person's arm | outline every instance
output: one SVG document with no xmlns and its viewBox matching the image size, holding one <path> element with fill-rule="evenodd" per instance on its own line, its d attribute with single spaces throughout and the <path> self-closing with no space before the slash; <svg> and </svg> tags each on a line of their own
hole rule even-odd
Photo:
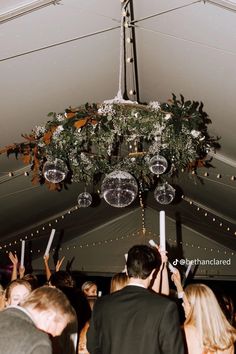
<svg viewBox="0 0 236 354">
<path fill-rule="evenodd" d="M 168 296 L 170 292 L 169 285 L 168 272 L 167 265 L 167 261 L 168 260 L 164 261 L 162 270 L 161 287 L 160 293 Z M 167 260 L 167 257 L 166 258 Z"/>
<path fill-rule="evenodd" d="M 44 255 L 43 259 L 44 259 L 45 270 L 47 282 L 50 278 L 51 274 L 51 270 L 50 270 L 48 262 L 49 262 L 49 255 Z"/>
<path fill-rule="evenodd" d="M 61 259 L 57 260 L 56 267 L 55 266 L 55 270 L 57 273 L 60 269 L 65 258 L 65 257 L 64 255 Z"/>
<path fill-rule="evenodd" d="M 158 293 L 164 294 L 165 295 L 169 295 L 169 287 L 168 272 L 167 265 L 168 259 L 166 253 L 167 252 L 164 252 L 160 251 L 158 246 L 156 246 L 158 252 L 160 253 L 162 262 L 159 272 L 157 274 L 152 286 L 152 290 Z"/>
<path fill-rule="evenodd" d="M 13 265 L 13 267 L 11 277 L 11 281 L 16 280 L 17 278 L 17 270 L 18 262 L 18 258 L 16 254 L 15 255 L 11 252 L 9 252 L 9 258 L 11 261 Z"/>
<path fill-rule="evenodd" d="M 24 276 L 25 272 L 25 267 L 20 265 L 19 270 L 19 276 L 21 280 Z"/>
<path fill-rule="evenodd" d="M 179 298 L 183 298 L 184 296 L 184 291 L 181 281 L 181 276 L 179 270 L 176 268 L 174 273 L 172 274 L 171 279 L 174 283 L 177 291 L 178 297 Z"/>
</svg>

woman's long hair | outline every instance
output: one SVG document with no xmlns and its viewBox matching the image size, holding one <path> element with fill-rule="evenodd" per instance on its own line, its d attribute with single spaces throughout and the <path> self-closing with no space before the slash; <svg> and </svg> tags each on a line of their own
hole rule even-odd
<svg viewBox="0 0 236 354">
<path fill-rule="evenodd" d="M 202 347 L 202 350 L 217 352 L 217 350 L 225 350 L 233 346 L 236 339 L 236 331 L 227 320 L 219 305 L 217 300 L 212 290 L 207 286 L 203 284 L 191 284 L 186 287 L 185 292 L 186 297 L 190 305 L 190 310 L 185 321 L 185 325 L 193 325 L 197 330 Z"/>
</svg>

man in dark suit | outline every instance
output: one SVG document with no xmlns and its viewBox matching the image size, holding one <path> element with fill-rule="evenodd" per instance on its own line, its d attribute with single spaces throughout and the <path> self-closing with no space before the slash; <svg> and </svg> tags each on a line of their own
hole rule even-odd
<svg viewBox="0 0 236 354">
<path fill-rule="evenodd" d="M 22 306 L 11 306 L 0 312 L 0 354 L 51 354 L 52 352 L 51 341 L 47 333 L 53 336 L 59 336 L 63 330 L 73 319 L 75 315 L 75 312 L 66 296 L 58 289 L 44 286 L 33 291 L 21 305 Z"/>
<path fill-rule="evenodd" d="M 147 289 L 150 283 L 155 270 L 160 268 L 161 262 L 160 254 L 155 250 L 148 246 L 144 245 L 136 245 L 131 248 L 128 253 L 127 266 L 127 271 L 129 279 L 128 285 L 123 289 L 106 296 L 98 300 L 94 307 L 87 336 L 87 348 L 90 354 L 184 354 L 184 347 L 181 332 L 176 304 L 167 298 Z"/>
</svg>

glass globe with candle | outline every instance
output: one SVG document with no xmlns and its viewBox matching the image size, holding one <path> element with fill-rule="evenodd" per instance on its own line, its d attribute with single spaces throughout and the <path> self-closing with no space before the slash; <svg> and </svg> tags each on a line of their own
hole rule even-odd
<svg viewBox="0 0 236 354">
<path fill-rule="evenodd" d="M 137 195 L 138 191 L 138 185 L 134 177 L 129 173 L 125 171 L 114 171 L 107 175 L 103 181 L 101 187 L 101 193 L 106 202 L 110 205 L 114 207 L 125 207 L 131 204 L 135 199 Z"/>
<path fill-rule="evenodd" d="M 68 170 L 66 165 L 65 162 L 60 159 L 56 158 L 56 159 L 52 161 L 49 159 L 44 165 L 43 170 L 43 174 L 46 180 L 52 183 L 58 183 L 62 182 L 65 178 L 67 174 Z"/>
<path fill-rule="evenodd" d="M 167 182 L 157 186 L 154 192 L 154 196 L 157 202 L 161 204 L 170 204 L 173 200 L 175 196 L 175 189 L 170 185 Z"/>
</svg>

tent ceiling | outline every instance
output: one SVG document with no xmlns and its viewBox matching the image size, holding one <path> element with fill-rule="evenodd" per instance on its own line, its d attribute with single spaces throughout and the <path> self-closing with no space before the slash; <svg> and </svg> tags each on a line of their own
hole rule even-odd
<svg viewBox="0 0 236 354">
<path fill-rule="evenodd" d="M 210 133 L 221 137 L 221 149 L 213 158 L 209 176 L 204 176 L 205 170 L 199 171 L 204 184 L 194 176 L 183 174 L 171 183 L 178 185 L 179 195 L 184 194 L 184 199 L 179 198 L 174 204 L 164 208 L 172 226 L 171 237 L 180 242 L 174 230 L 180 219 L 185 243 L 192 242 L 197 245 L 192 248 L 185 246 L 184 256 L 189 258 L 199 254 L 196 247 L 202 244 L 209 250 L 214 249 L 235 258 L 236 206 L 236 182 L 231 176 L 236 176 L 235 109 L 236 75 L 235 71 L 236 39 L 235 12 L 203 1 L 161 0 L 134 0 L 134 9 L 136 21 L 137 58 L 141 101 L 148 102 L 153 100 L 164 101 L 171 97 L 171 93 L 182 94 L 188 99 L 203 101 L 205 110 L 212 120 Z M 21 141 L 21 133 L 29 133 L 32 128 L 45 122 L 49 111 L 61 112 L 69 106 L 75 106 L 87 102 L 99 102 L 114 97 L 118 89 L 120 0 L 83 1 L 63 0 L 57 4 L 48 6 L 1 24 L 0 40 L 1 52 L 0 57 L 1 147 Z M 41 256 L 52 226 L 56 228 L 56 238 L 62 237 L 63 243 L 76 244 L 103 240 L 111 234 L 129 234 L 133 229 L 128 227 L 140 211 L 138 199 L 131 207 L 124 209 L 113 209 L 103 202 L 94 202 L 93 207 L 67 214 L 76 205 L 79 192 L 83 191 L 83 186 L 74 184 L 60 193 L 49 192 L 45 187 L 32 185 L 29 177 L 24 176 L 25 168 L 20 161 L 0 155 L 0 198 L 1 202 L 0 231 L 1 258 L 3 263 L 7 262 L 6 250 L 20 250 L 20 237 L 31 241 L 33 259 Z M 111 272 L 122 266 L 124 249 L 131 244 L 117 240 L 118 247 L 110 246 L 105 258 L 105 246 L 79 250 L 77 266 L 86 268 L 85 259 L 98 268 L 107 267 L 103 260 L 109 260 Z M 157 204 L 150 191 L 145 202 L 155 219 L 162 206 Z M 235 266 L 231 265 L 220 270 L 226 277 L 235 275 Z M 4 12 L 7 3 L 18 7 L 19 1 L 14 0 L 0 3 L 0 13 Z M 132 88 L 132 73 L 128 73 L 128 89 Z M 119 223 L 120 229 L 113 231 L 110 226 Z M 147 216 L 147 227 L 151 227 L 152 220 Z M 7 176 L 10 171 L 14 171 L 14 177 Z M 215 276 L 220 273 L 215 269 Z"/>
</svg>

